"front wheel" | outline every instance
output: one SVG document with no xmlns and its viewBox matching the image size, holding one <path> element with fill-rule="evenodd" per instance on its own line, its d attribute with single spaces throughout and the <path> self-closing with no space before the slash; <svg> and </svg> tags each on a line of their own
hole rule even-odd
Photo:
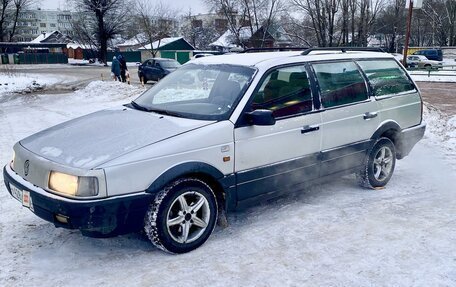
<svg viewBox="0 0 456 287">
<path fill-rule="evenodd" d="M 218 210 L 215 196 L 211 187 L 201 180 L 194 178 L 184 178 L 176 181 L 157 194 L 154 201 L 150 206 L 145 216 L 144 229 L 151 242 L 157 247 L 165 251 L 172 253 L 185 253 L 194 250 L 203 244 L 210 236 L 215 226 Z"/>
<path fill-rule="evenodd" d="M 376 141 L 374 145 L 370 151 L 366 159 L 366 162 L 362 171 L 358 175 L 360 184 L 365 187 L 369 187 L 373 188 L 384 187 L 388 183 L 391 178 L 394 171 L 396 159 L 396 153 L 394 144 L 389 138 L 383 137 Z"/>
</svg>

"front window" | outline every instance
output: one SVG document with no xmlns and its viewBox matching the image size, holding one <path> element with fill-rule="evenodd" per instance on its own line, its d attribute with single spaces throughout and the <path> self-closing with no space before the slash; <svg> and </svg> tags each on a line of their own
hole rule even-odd
<svg viewBox="0 0 456 287">
<path fill-rule="evenodd" d="M 134 106 L 150 111 L 190 118 L 206 120 L 220 120 L 228 118 L 237 103 L 247 88 L 254 74 L 255 70 L 247 67 L 224 64 L 216 65 L 206 65 L 188 64 L 176 70 L 164 78 L 134 101 Z"/>
<path fill-rule="evenodd" d="M 296 66 L 292 67 L 281 68 L 270 72 L 260 85 L 258 90 L 255 94 L 251 106 L 251 110 L 261 109 L 265 109 L 273 111 L 274 116 L 278 118 L 301 114 L 312 110 L 312 97 L 308 77 L 304 66 Z"/>
</svg>

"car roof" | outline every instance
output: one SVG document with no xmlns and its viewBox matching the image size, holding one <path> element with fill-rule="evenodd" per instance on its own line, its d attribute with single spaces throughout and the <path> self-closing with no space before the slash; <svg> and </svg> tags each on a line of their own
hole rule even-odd
<svg viewBox="0 0 456 287">
<path fill-rule="evenodd" d="M 158 58 L 150 58 L 144 61 L 154 60 L 163 61 L 176 61 L 175 59 L 165 58 L 160 58 L 156 57 Z"/>
<path fill-rule="evenodd" d="M 394 59 L 394 56 L 387 53 L 376 52 L 352 51 L 343 52 L 327 51 L 323 51 L 315 51 L 307 55 L 301 55 L 302 51 L 282 52 L 270 52 L 248 53 L 244 53 L 224 55 L 219 55 L 215 56 L 198 58 L 192 61 L 192 63 L 199 64 L 229 64 L 256 67 L 269 66 L 291 63 L 298 62 L 320 61 L 327 60 L 354 59 L 385 58 Z"/>
</svg>

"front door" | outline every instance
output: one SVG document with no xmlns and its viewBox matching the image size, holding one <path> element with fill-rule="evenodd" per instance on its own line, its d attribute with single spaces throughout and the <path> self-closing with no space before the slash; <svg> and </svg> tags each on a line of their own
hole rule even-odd
<svg viewBox="0 0 456 287">
<path fill-rule="evenodd" d="M 313 113 L 312 96 L 305 67 L 301 65 L 276 69 L 267 74 L 260 83 L 254 93 L 246 111 L 252 111 L 258 109 L 267 109 L 272 111 L 276 119 L 275 125 L 269 126 L 260 126 L 250 125 L 245 122 L 235 129 L 235 168 L 238 184 L 237 188 L 238 200 L 241 204 L 264 197 L 269 197 L 293 188 L 307 180 L 317 178 L 319 174 L 319 158 L 321 135 L 319 127 L 321 121 L 320 113 Z"/>
</svg>

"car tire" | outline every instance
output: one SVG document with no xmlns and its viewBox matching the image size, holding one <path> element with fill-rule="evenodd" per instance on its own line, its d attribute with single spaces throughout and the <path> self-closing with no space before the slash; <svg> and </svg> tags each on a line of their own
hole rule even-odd
<svg viewBox="0 0 456 287">
<path fill-rule="evenodd" d="M 365 163 L 363 169 L 357 174 L 358 182 L 361 186 L 369 188 L 379 188 L 383 187 L 388 183 L 392 176 L 394 171 L 396 159 L 396 153 L 394 143 L 389 138 L 381 137 L 376 141 L 366 157 Z"/>
<path fill-rule="evenodd" d="M 197 248 L 206 242 L 214 229 L 218 215 L 218 210 L 216 198 L 211 187 L 201 180 L 194 178 L 183 178 L 175 181 L 157 194 L 154 200 L 149 207 L 144 220 L 144 229 L 147 236 L 152 243 L 157 247 L 169 253 L 178 254 L 189 252 Z"/>
<path fill-rule="evenodd" d="M 147 79 L 146 78 L 143 74 L 139 74 L 140 83 L 142 81 L 143 84 L 146 84 L 147 83 Z"/>
</svg>

